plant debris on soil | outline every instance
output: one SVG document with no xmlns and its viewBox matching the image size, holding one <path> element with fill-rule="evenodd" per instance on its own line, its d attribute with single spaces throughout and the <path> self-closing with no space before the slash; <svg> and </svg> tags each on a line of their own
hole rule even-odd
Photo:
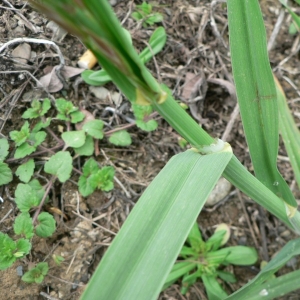
<svg viewBox="0 0 300 300">
<path fill-rule="evenodd" d="M 112 165 L 116 171 L 115 188 L 109 193 L 97 191 L 85 198 L 79 194 L 76 174 L 64 184 L 56 183 L 50 194 L 50 200 L 45 208 L 53 214 L 57 223 L 57 231 L 48 239 L 33 237 L 31 253 L 25 259 L 19 260 L 10 268 L 1 272 L 0 291 L 5 292 L 5 299 L 79 299 L 85 287 L 103 255 L 143 191 L 172 156 L 183 151 L 178 144 L 179 135 L 161 118 L 155 117 L 160 124 L 155 132 L 145 132 L 133 126 L 129 130 L 133 143 L 127 147 L 117 147 L 103 141 L 99 144 L 100 152 L 95 159 L 102 165 Z M 8 138 L 11 130 L 20 130 L 23 123 L 21 116 L 33 99 L 48 99 L 65 98 L 93 114 L 95 118 L 103 120 L 109 130 L 128 124 L 128 118 L 134 118 L 129 104 L 112 83 L 105 86 L 109 93 L 102 98 L 97 94 L 98 88 L 88 86 L 81 78 L 77 62 L 86 49 L 80 40 L 57 27 L 23 0 L 2 0 L 0 7 L 0 136 Z M 163 50 L 146 65 L 158 80 L 168 85 L 176 99 L 187 104 L 189 113 L 211 135 L 225 140 L 231 144 L 237 157 L 249 170 L 253 171 L 239 115 L 231 69 L 226 4 L 222 1 L 196 0 L 150 0 L 154 10 L 164 15 L 162 23 L 167 33 L 167 43 Z M 237 277 L 237 283 L 226 284 L 225 288 L 229 294 L 241 287 L 258 273 L 261 260 L 269 261 L 295 234 L 278 220 L 233 187 L 211 205 L 204 208 L 198 219 L 204 238 L 210 237 L 217 223 L 228 223 L 232 233 L 228 245 L 245 245 L 255 247 L 259 254 L 259 260 L 254 267 L 226 267 Z M 297 123 L 299 123 L 300 88 L 300 35 L 288 35 L 291 18 L 277 0 L 260 1 L 267 31 L 269 52 L 272 69 L 285 89 L 289 105 Z M 143 48 L 157 25 L 145 28 L 130 17 L 136 5 L 143 1 L 110 1 L 121 23 L 131 34 L 135 48 L 139 51 Z M 4 200 L 0 206 L 0 220 L 1 232 L 13 234 L 12 225 L 18 212 L 13 197 L 15 188 L 19 182 L 15 176 L 10 184 L 0 187 L 0 195 Z M 203 283 L 197 282 L 184 297 L 180 292 L 180 282 L 162 292 L 159 299 L 207 299 Z M 26 284 L 20 278 L 32 265 L 46 260 L 51 268 L 42 284 Z M 281 142 L 278 160 L 279 169 L 298 199 L 300 194 L 285 150 Z M 282 275 L 300 267 L 300 259 L 292 259 L 277 275 Z M 55 69 L 61 64 L 63 58 L 65 67 L 64 78 L 52 78 Z M 59 266 L 53 261 L 53 255 L 63 256 L 64 260 Z M 297 291 L 280 299 L 300 299 Z M 75 161 L 79 170 L 86 161 L 83 157 Z M 42 87 L 39 83 L 46 74 L 48 85 Z M 52 130 L 57 133 L 60 122 L 53 122 Z M 11 166 L 14 171 L 22 161 L 17 161 Z M 40 173 L 40 180 L 45 183 L 45 174 Z M 35 39 L 34 43 L 27 41 L 21 38 Z M 3 44 L 15 41 L 4 48 Z M 43 41 L 51 41 L 52 45 Z"/>
</svg>

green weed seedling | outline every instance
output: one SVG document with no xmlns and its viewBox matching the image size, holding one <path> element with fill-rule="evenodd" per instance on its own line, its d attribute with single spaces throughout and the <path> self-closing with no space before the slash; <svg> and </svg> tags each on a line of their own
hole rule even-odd
<svg viewBox="0 0 300 300">
<path fill-rule="evenodd" d="M 132 18 L 136 20 L 136 21 L 140 21 L 143 20 L 142 25 L 145 29 L 148 26 L 152 26 L 156 23 L 162 22 L 163 18 L 162 14 L 158 13 L 153 13 L 152 10 L 152 5 L 146 2 L 144 2 L 140 5 L 136 5 L 136 11 L 131 14 Z"/>
<path fill-rule="evenodd" d="M 165 289 L 182 277 L 181 284 L 182 284 L 181 293 L 185 295 L 190 286 L 194 284 L 199 278 L 201 278 L 206 289 L 209 299 L 222 299 L 227 296 L 227 294 L 220 285 L 217 279 L 218 277 L 228 283 L 234 283 L 236 280 L 233 274 L 219 269 L 222 266 L 226 266 L 230 264 L 235 265 L 252 265 L 257 261 L 258 257 L 256 249 L 244 246 L 238 246 L 228 247 L 220 249 L 228 240 L 230 236 L 230 228 L 225 224 L 220 224 L 216 229 L 214 234 L 205 242 L 203 240 L 197 223 L 196 222 L 188 236 L 186 243 L 182 248 L 179 255 L 180 260 L 175 263 L 164 285 L 163 289 Z"/>
</svg>

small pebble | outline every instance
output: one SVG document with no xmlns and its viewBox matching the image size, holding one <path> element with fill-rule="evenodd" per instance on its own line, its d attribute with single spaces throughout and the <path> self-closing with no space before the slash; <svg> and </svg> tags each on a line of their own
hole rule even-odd
<svg viewBox="0 0 300 300">
<path fill-rule="evenodd" d="M 106 96 L 107 98 L 109 92 L 106 88 L 102 87 L 100 87 L 90 86 L 89 89 L 92 94 L 97 98 L 102 100 L 106 99 Z"/>
<path fill-rule="evenodd" d="M 219 202 L 223 199 L 229 194 L 231 187 L 231 183 L 224 178 L 220 178 L 215 187 L 209 196 L 205 204 L 205 206 L 213 206 Z"/>
<path fill-rule="evenodd" d="M 22 275 L 23 277 L 23 266 L 21 265 L 16 268 L 17 275 L 21 277 Z"/>
</svg>

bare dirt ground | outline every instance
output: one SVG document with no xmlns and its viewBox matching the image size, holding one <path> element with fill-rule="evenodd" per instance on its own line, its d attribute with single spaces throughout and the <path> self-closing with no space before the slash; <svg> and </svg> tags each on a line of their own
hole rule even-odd
<svg viewBox="0 0 300 300">
<path fill-rule="evenodd" d="M 158 117 L 159 126 L 156 131 L 148 133 L 133 127 L 129 129 L 133 142 L 130 147 L 116 147 L 104 142 L 100 144 L 100 153 L 96 159 L 103 165 L 112 165 L 117 169 L 115 187 L 110 193 L 97 192 L 84 199 L 78 192 L 76 175 L 64 184 L 56 184 L 50 195 L 48 209 L 54 211 L 58 231 L 50 238 L 45 239 L 34 237 L 31 254 L 25 259 L 17 261 L 10 269 L 1 272 L 0 285 L 0 299 L 78 299 L 101 258 L 139 197 L 151 181 L 172 155 L 183 151 L 178 144 L 178 134 L 171 129 L 168 124 Z M 157 0 L 149 2 L 165 17 L 162 23 L 168 34 L 167 44 L 161 53 L 147 65 L 154 75 L 160 77 L 171 89 L 176 98 L 188 104 L 190 113 L 212 136 L 225 139 L 232 145 L 235 154 L 248 169 L 252 168 L 237 107 L 231 71 L 226 4 L 220 1 Z M 259 272 L 259 265 L 262 260 L 268 261 L 288 241 L 296 236 L 286 226 L 245 196 L 232 187 L 229 194 L 221 201 L 210 207 L 205 207 L 198 220 L 204 237 L 209 237 L 218 223 L 227 223 L 231 228 L 232 234 L 228 244 L 254 246 L 259 254 L 259 260 L 254 267 L 229 267 L 237 278 L 237 283 L 224 286 L 230 294 L 243 285 Z M 10 130 L 19 130 L 23 122 L 20 117 L 32 100 L 50 96 L 42 89 L 37 87 L 36 81 L 59 63 L 59 57 L 53 49 L 37 42 L 31 45 L 29 60 L 22 67 L 16 62 L 12 52 L 20 43 L 7 46 L 0 54 L 0 134 L 8 138 Z M 299 35 L 289 35 L 288 30 L 291 20 L 278 1 L 265 0 L 261 2 L 269 43 L 271 66 L 283 85 L 292 111 L 297 123 L 299 123 L 300 88 Z M 78 59 L 85 51 L 84 45 L 75 37 L 68 34 L 58 41 L 49 27 L 49 20 L 32 9 L 24 0 L 2 0 L 0 4 L 0 45 L 18 38 L 29 38 L 54 40 L 66 60 L 66 65 L 76 67 Z M 123 117 L 104 111 L 108 107 L 121 110 L 121 114 L 132 117 L 127 101 L 123 97 L 118 104 L 110 96 L 103 99 L 97 98 L 89 86 L 80 80 L 80 74 L 69 80 L 62 90 L 49 94 L 55 98 L 63 97 L 86 109 L 109 124 L 108 130 L 128 123 Z M 144 28 L 131 18 L 130 14 L 141 1 L 121 1 L 113 7 L 119 19 L 130 32 L 135 46 L 138 51 L 144 47 L 155 27 Z M 13 235 L 12 224 L 18 212 L 13 199 L 14 190 L 19 181 L 16 176 L 11 184 L 0 188 L 0 196 L 5 200 L 0 206 L 0 231 Z M 26 272 L 31 265 L 41 261 L 48 261 L 50 270 L 42 284 L 27 284 L 21 281 L 17 268 Z M 187 295 L 181 296 L 179 283 L 172 286 L 161 294 L 160 299 L 207 299 L 203 285 L 200 281 L 192 287 Z M 280 170 L 299 199 L 299 191 L 285 150 L 281 143 L 278 162 Z M 277 274 L 281 275 L 300 267 L 300 259 L 293 259 Z M 52 260 L 53 254 L 62 256 L 66 259 L 59 267 Z M 295 292 L 281 299 L 300 299 L 299 293 Z M 105 87 L 112 93 L 117 90 L 111 83 Z M 196 89 L 192 99 L 187 95 L 190 88 Z M 270 39 L 273 31 L 279 29 L 274 40 Z M 14 171 L 22 161 L 17 161 L 12 166 Z M 79 169 L 84 162 L 83 158 L 77 162 Z M 57 131 L 58 124 L 53 124 L 53 131 Z M 282 17 L 281 24 L 275 24 Z"/>
</svg>

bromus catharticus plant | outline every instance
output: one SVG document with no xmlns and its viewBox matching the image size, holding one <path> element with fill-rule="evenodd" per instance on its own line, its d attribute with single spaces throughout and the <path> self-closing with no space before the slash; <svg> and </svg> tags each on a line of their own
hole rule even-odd
<svg viewBox="0 0 300 300">
<path fill-rule="evenodd" d="M 162 116 L 193 148 L 172 158 L 146 190 L 132 211 L 100 263 L 82 297 L 84 299 L 155 299 L 161 290 L 184 243 L 213 187 L 221 175 L 295 231 L 300 232 L 300 217 L 294 197 L 277 169 L 276 160 L 277 156 L 279 127 L 277 93 L 267 55 L 265 31 L 258 0 L 227 0 L 230 42 L 233 71 L 245 134 L 256 176 L 251 175 L 242 165 L 234 155 L 229 144 L 216 141 L 208 134 L 178 105 L 167 87 L 158 83 L 146 68 L 129 42 L 107 1 L 89 0 L 74 1 L 70 0 L 55 1 L 46 0 L 35 2 L 36 7 L 69 31 L 76 35 L 92 50 L 102 66 L 117 86 L 133 104 L 152 105 Z M 248 284 L 227 299 L 271 299 L 300 287 L 299 278 L 300 271 L 295 271 L 281 277 L 266 281 L 273 274 L 291 257 L 299 254 L 300 238 L 285 245 L 280 253 Z M 212 299 L 224 299 L 228 296 L 218 294 L 208 297 Z"/>
</svg>

